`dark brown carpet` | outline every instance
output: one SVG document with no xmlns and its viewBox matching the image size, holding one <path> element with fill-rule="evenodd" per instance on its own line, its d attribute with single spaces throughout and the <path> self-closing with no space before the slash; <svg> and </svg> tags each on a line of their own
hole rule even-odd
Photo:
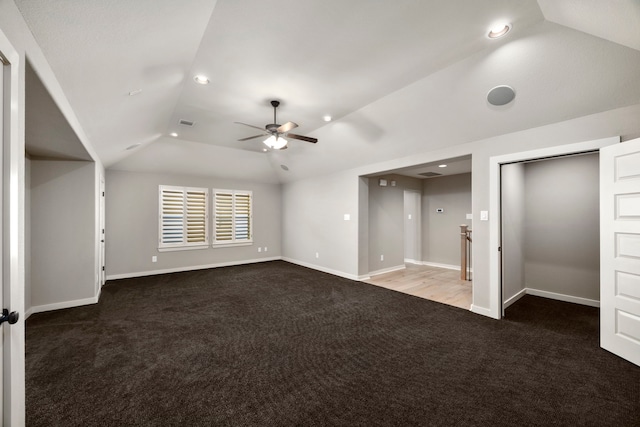
<svg viewBox="0 0 640 427">
<path fill-rule="evenodd" d="M 640 368 L 598 348 L 598 309 L 526 296 L 507 311 L 507 320 L 497 321 L 451 307 L 278 261 L 249 265 L 108 282 L 97 305 L 32 315 L 27 321 L 27 422 L 29 426 L 407 426 L 514 426 L 549 425 L 640 426 Z"/>
</svg>

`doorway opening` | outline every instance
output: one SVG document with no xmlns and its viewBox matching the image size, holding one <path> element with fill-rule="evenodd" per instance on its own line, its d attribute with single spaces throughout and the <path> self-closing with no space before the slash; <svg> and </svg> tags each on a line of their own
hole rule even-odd
<svg viewBox="0 0 640 427">
<path fill-rule="evenodd" d="M 376 285 L 470 310 L 472 299 L 472 281 L 460 279 L 461 258 L 460 245 L 460 224 L 471 226 L 471 155 L 441 160 L 425 164 L 382 172 L 363 177 L 368 183 L 368 258 L 367 283 Z"/>
<path fill-rule="evenodd" d="M 556 157 L 597 151 L 601 148 L 618 143 L 620 140 L 619 136 L 597 140 L 559 146 L 493 157 L 490 158 L 489 173 L 490 184 L 489 188 L 490 210 L 497 214 L 489 216 L 489 301 L 490 309 L 484 314 L 497 319 L 502 318 L 504 310 L 504 302 L 513 296 L 503 297 L 502 274 L 502 233 L 501 220 L 502 216 L 501 197 L 501 173 L 502 165 L 514 163 L 539 160 Z M 553 205 L 547 208 L 553 209 Z"/>
<path fill-rule="evenodd" d="M 599 257 L 599 157 L 597 150 L 583 153 L 504 164 L 500 165 L 501 189 L 501 274 L 503 317 L 507 308 L 525 295 L 531 295 L 595 307 L 599 307 L 600 280 Z"/>
</svg>

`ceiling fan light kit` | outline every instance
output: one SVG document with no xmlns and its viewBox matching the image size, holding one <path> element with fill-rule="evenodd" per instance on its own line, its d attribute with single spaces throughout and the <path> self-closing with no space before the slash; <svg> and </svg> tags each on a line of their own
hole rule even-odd
<svg viewBox="0 0 640 427">
<path fill-rule="evenodd" d="M 250 127 L 261 131 L 261 134 L 240 139 L 237 141 L 245 141 L 266 135 L 269 137 L 262 142 L 270 148 L 279 150 L 288 148 L 287 147 L 288 140 L 282 137 L 286 136 L 290 139 L 295 139 L 317 144 L 318 139 L 289 133 L 289 131 L 299 126 L 293 122 L 288 122 L 282 125 L 277 124 L 276 108 L 280 105 L 280 101 L 274 100 L 270 102 L 274 110 L 274 123 L 268 124 L 263 128 L 236 121 L 235 123 Z"/>
<path fill-rule="evenodd" d="M 285 138 L 277 136 L 278 135 L 272 135 L 264 141 L 262 142 L 268 147 L 272 149 L 278 149 L 276 150 L 282 149 L 287 145 L 287 141 Z"/>
</svg>

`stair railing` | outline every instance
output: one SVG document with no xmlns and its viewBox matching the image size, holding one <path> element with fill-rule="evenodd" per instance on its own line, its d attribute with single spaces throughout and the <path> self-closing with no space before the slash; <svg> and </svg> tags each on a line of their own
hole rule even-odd
<svg viewBox="0 0 640 427">
<path fill-rule="evenodd" d="M 471 232 L 472 230 L 468 228 L 468 225 L 460 225 L 461 247 L 461 264 L 460 271 L 461 273 L 460 280 L 470 280 L 471 274 L 470 268 L 471 262 L 471 245 L 472 241 L 471 236 Z"/>
</svg>

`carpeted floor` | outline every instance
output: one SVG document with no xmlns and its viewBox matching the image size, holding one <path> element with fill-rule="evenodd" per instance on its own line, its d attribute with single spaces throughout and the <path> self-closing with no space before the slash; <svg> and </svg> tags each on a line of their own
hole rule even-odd
<svg viewBox="0 0 640 427">
<path fill-rule="evenodd" d="M 32 315 L 27 322 L 26 385 L 28 426 L 406 426 L 516 426 L 551 425 L 640 426 L 640 368 L 608 353 L 598 347 L 598 309 L 527 296 L 508 309 L 506 321 L 491 320 L 464 310 L 278 261 L 258 264 L 108 282 L 97 305 Z"/>
</svg>

